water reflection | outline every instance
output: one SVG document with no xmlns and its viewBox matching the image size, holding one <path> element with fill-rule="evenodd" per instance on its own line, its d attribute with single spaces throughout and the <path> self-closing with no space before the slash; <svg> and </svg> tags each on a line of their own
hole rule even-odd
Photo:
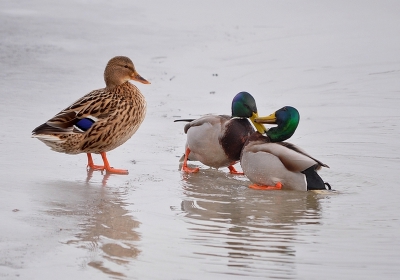
<svg viewBox="0 0 400 280">
<path fill-rule="evenodd" d="M 106 186 L 108 180 L 111 175 L 111 174 L 106 172 L 100 171 L 95 171 L 91 169 L 87 169 L 87 172 L 86 183 L 89 183 L 93 177 L 94 172 L 99 173 L 102 175 L 102 182 L 101 180 L 102 186 Z"/>
<path fill-rule="evenodd" d="M 57 197 L 64 197 L 59 201 L 51 201 L 51 208 L 47 213 L 60 217 L 78 217 L 80 230 L 75 236 L 74 240 L 69 240 L 67 244 L 76 246 L 87 250 L 88 254 L 81 264 L 82 268 L 89 266 L 97 269 L 115 278 L 124 277 L 126 276 L 124 272 L 127 268 L 127 265 L 139 255 L 140 251 L 136 246 L 141 237 L 136 231 L 140 223 L 134 219 L 126 209 L 127 204 L 123 197 L 128 193 L 128 188 L 123 187 L 119 188 L 115 187 L 109 188 L 104 185 L 110 175 L 105 174 L 100 185 L 98 182 L 93 184 L 87 183 L 93 174 L 89 174 L 86 182 L 67 182 L 63 181 L 52 183 L 53 186 L 59 188 L 61 192 L 65 192 L 70 191 L 69 195 L 65 196 L 61 194 Z"/>
<path fill-rule="evenodd" d="M 309 224 L 316 225 L 320 224 L 321 208 L 319 201 L 320 196 L 314 193 L 289 191 L 257 191 L 246 188 L 249 183 L 246 179 L 210 169 L 200 171 L 200 174 L 183 175 L 182 182 L 185 198 L 181 203 L 181 207 L 190 229 L 189 242 L 198 245 L 194 254 L 201 257 L 204 262 L 209 262 L 211 271 L 218 273 L 248 276 L 267 276 L 271 278 L 283 278 L 288 279 L 295 278 L 296 244 L 306 242 L 302 239 L 302 235 L 310 235 Z"/>
<path fill-rule="evenodd" d="M 126 176 L 126 174 L 115 174 L 109 173 L 105 171 L 96 170 L 90 169 L 88 167 L 87 172 L 86 183 L 89 183 L 92 179 L 94 174 L 100 174 L 102 177 L 102 182 L 101 180 L 102 186 L 106 186 L 109 178 L 111 177 L 109 176 L 117 176 L 121 177 L 122 176 Z"/>
</svg>

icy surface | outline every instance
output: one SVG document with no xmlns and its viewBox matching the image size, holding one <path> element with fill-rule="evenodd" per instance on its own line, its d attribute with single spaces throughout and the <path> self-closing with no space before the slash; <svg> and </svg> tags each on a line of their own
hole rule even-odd
<svg viewBox="0 0 400 280">
<path fill-rule="evenodd" d="M 400 65 L 400 1 L 390 1 L 256 1 L 210 0 L 196 1 L 78 1 L 23 0 L 0 2 L 0 118 L 1 122 L 0 199 L 0 279 L 222 279 L 396 279 L 400 277 L 399 169 Z M 247 188 L 249 181 L 242 177 L 228 175 L 226 168 L 218 171 L 202 166 L 199 174 L 185 175 L 179 171 L 179 159 L 183 153 L 185 141 L 182 123 L 173 123 L 176 118 L 195 118 L 207 113 L 229 114 L 231 99 L 238 91 L 248 91 L 256 98 L 260 115 L 266 115 L 285 105 L 295 106 L 301 113 L 300 125 L 291 141 L 332 167 L 321 171 L 321 176 L 337 190 L 336 194 L 255 191 Z M 148 102 L 147 117 L 138 132 L 124 145 L 108 154 L 114 167 L 130 169 L 127 176 L 103 176 L 100 172 L 86 173 L 86 155 L 71 156 L 52 152 L 38 140 L 29 138 L 33 129 L 91 90 L 104 87 L 103 72 L 108 59 L 117 55 L 129 56 L 142 76 L 150 81 L 151 85 L 138 85 Z"/>
</svg>

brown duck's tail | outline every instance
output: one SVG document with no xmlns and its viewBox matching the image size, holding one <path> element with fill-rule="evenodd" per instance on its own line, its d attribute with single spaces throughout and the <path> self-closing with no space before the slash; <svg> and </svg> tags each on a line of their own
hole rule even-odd
<svg viewBox="0 0 400 280">
<path fill-rule="evenodd" d="M 51 134 L 59 134 L 70 133 L 72 132 L 72 128 L 69 127 L 67 128 L 53 126 L 46 123 L 44 123 L 36 128 L 32 131 L 32 135 L 37 135 L 42 134 L 46 135 L 46 134 L 50 135 Z"/>
</svg>

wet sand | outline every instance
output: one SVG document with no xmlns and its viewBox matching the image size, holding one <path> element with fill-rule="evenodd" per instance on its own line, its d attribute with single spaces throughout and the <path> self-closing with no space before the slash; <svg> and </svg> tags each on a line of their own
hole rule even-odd
<svg viewBox="0 0 400 280">
<path fill-rule="evenodd" d="M 323 277 L 346 279 L 395 279 L 399 277 L 400 242 L 398 168 L 400 162 L 399 149 L 400 62 L 398 56 L 400 45 L 400 4 L 396 1 L 322 1 L 254 1 L 244 4 L 240 1 L 148 1 L 144 3 L 95 1 L 69 1 L 55 4 L 49 0 L 3 2 L 0 6 L 0 104 L 1 133 L 0 190 L 0 279 L 240 279 L 319 279 Z M 179 159 L 183 153 L 185 141 L 182 123 L 173 123 L 176 118 L 195 118 L 207 113 L 229 114 L 232 97 L 239 91 L 249 91 L 256 99 L 260 115 L 266 115 L 285 105 L 295 106 L 301 114 L 300 126 L 290 140 L 330 166 L 319 174 L 338 191 L 334 193 L 266 192 L 248 189 L 249 182 L 245 177 L 228 175 L 227 169 L 214 170 L 193 162 L 202 168 L 199 174 L 187 175 L 179 172 Z M 86 155 L 72 156 L 53 152 L 38 140 L 30 138 L 32 130 L 78 98 L 90 91 L 104 86 L 103 73 L 106 62 L 115 55 L 129 55 L 141 76 L 151 81 L 151 85 L 137 85 L 148 101 L 147 117 L 138 132 L 124 145 L 108 154 L 112 166 L 129 169 L 129 175 L 123 176 L 86 172 Z"/>
</svg>

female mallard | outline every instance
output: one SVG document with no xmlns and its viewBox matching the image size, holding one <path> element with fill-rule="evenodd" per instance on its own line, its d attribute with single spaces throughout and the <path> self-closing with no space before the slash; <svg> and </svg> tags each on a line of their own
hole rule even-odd
<svg viewBox="0 0 400 280">
<path fill-rule="evenodd" d="M 254 119 L 258 117 L 256 103 L 252 95 L 246 92 L 240 92 L 233 98 L 232 105 L 232 116 L 220 115 L 207 115 L 195 120 L 175 120 L 178 121 L 191 121 L 184 128 L 184 132 L 187 133 L 187 140 L 182 168 L 182 171 L 189 172 L 198 172 L 200 168 L 190 168 L 186 165 L 188 160 L 197 160 L 208 166 L 216 168 L 224 167 L 228 167 L 231 174 L 243 174 L 236 171 L 233 166 L 240 158 L 240 152 L 249 135 L 254 132 L 253 127 L 246 118 L 250 119 L 258 131 L 263 134 L 266 130 L 262 124 L 254 123 Z"/>
<path fill-rule="evenodd" d="M 286 106 L 267 117 L 256 118 L 254 122 L 273 124 L 279 125 L 266 131 L 267 137 L 255 132 L 249 137 L 242 151 L 241 158 L 241 165 L 244 173 L 254 184 L 249 187 L 256 189 L 278 189 L 311 190 L 326 189 L 325 184 L 330 188 L 329 184 L 325 183 L 317 173 L 322 166 L 329 167 L 325 164 L 307 154 L 307 153 L 295 145 L 285 142 L 281 142 L 291 137 L 296 129 L 300 119 L 298 111 L 292 107 Z"/>
<path fill-rule="evenodd" d="M 88 161 L 88 167 L 95 170 L 105 170 L 110 173 L 123 174 L 128 174 L 127 170 L 111 168 L 105 153 L 125 143 L 137 130 L 145 117 L 146 109 L 146 102 L 144 97 L 136 86 L 132 85 L 128 80 L 134 80 L 146 84 L 151 84 L 137 73 L 131 60 L 127 57 L 118 56 L 113 58 L 108 62 L 104 72 L 106 87 L 91 92 L 84 96 L 43 124 L 39 126 L 32 131 L 34 137 L 39 139 L 55 151 L 70 154 L 87 153 Z M 105 166 L 94 165 L 91 153 L 101 154 Z"/>
</svg>

